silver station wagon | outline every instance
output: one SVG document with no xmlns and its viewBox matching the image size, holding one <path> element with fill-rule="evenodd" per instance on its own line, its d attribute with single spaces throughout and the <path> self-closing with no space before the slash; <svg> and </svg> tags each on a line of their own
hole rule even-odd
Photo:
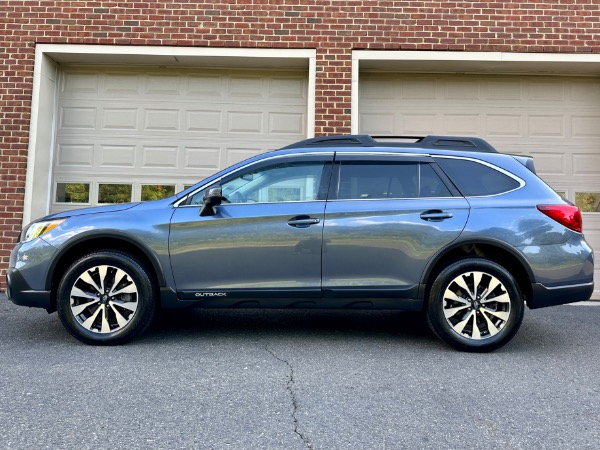
<svg viewBox="0 0 600 450">
<path fill-rule="evenodd" d="M 8 297 L 16 304 L 57 311 L 64 326 L 74 337 L 88 344 L 121 344 L 145 331 L 160 308 L 223 307 L 397 309 L 424 312 L 434 333 L 454 348 L 470 351 L 491 351 L 509 342 L 522 323 L 525 306 L 537 308 L 589 299 L 593 290 L 593 253 L 583 236 L 580 210 L 560 196 L 536 176 L 532 158 L 499 153 L 483 139 L 465 137 L 377 138 L 365 135 L 316 137 L 246 160 L 214 175 L 170 198 L 150 202 L 122 204 L 64 212 L 42 218 L 25 227 L 12 253 L 7 274 Z"/>
</svg>

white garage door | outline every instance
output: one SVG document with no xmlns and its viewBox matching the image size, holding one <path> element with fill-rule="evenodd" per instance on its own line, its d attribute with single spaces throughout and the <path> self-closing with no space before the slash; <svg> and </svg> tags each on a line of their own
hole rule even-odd
<svg viewBox="0 0 600 450">
<path fill-rule="evenodd" d="M 436 134 L 481 136 L 491 142 L 499 151 L 516 154 L 528 154 L 534 156 L 537 173 L 555 189 L 582 208 L 586 239 L 600 255 L 600 82 L 599 78 L 569 77 L 457 75 L 427 74 L 387 74 L 363 73 L 360 78 L 359 127 L 361 133 L 385 135 L 419 135 Z M 595 297 L 600 298 L 600 264 L 597 264 Z"/>
<path fill-rule="evenodd" d="M 256 154 L 283 146 L 306 137 L 307 77 L 305 72 L 234 70 L 127 68 L 99 68 L 67 67 L 62 71 L 59 94 L 50 210 L 54 212 L 79 207 L 166 197 L 225 167 Z"/>
</svg>

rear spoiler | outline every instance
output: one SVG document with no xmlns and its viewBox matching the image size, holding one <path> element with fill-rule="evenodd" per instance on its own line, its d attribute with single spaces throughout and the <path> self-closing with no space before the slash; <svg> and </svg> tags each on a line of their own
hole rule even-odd
<svg viewBox="0 0 600 450">
<path fill-rule="evenodd" d="M 514 158 L 526 167 L 533 173 L 536 174 L 536 172 L 534 164 L 533 157 L 529 156 L 516 155 L 512 155 Z"/>
</svg>

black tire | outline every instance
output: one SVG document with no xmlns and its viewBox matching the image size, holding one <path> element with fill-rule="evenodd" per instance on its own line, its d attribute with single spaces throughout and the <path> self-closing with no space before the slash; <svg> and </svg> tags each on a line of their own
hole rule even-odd
<svg viewBox="0 0 600 450">
<path fill-rule="evenodd" d="M 63 325 L 75 338 L 87 344 L 96 345 L 116 345 L 125 343 L 146 330 L 152 322 L 157 304 L 156 288 L 146 267 L 131 255 L 117 251 L 100 251 L 88 254 L 80 258 L 68 268 L 59 284 L 57 292 L 57 311 Z"/>
<path fill-rule="evenodd" d="M 499 348 L 509 342 L 517 332 L 523 320 L 524 304 L 523 297 L 517 284 L 509 272 L 499 264 L 482 258 L 467 258 L 452 263 L 439 273 L 430 289 L 426 313 L 428 323 L 435 334 L 444 341 L 456 349 L 471 352 L 488 352 Z"/>
</svg>

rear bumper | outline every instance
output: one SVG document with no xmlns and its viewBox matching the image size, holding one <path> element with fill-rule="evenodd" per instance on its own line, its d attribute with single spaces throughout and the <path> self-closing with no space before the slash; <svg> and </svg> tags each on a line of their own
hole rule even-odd
<svg viewBox="0 0 600 450">
<path fill-rule="evenodd" d="M 6 294 L 9 300 L 17 305 L 24 306 L 43 308 L 50 312 L 54 310 L 51 300 L 51 292 L 43 290 L 33 290 L 28 284 L 18 270 L 14 268 L 9 268 L 6 273 L 7 289 Z"/>
<path fill-rule="evenodd" d="M 594 288 L 594 282 L 589 283 L 549 288 L 539 283 L 532 283 L 532 296 L 528 302 L 529 309 L 534 309 L 576 302 L 589 300 L 592 295 Z"/>
</svg>

